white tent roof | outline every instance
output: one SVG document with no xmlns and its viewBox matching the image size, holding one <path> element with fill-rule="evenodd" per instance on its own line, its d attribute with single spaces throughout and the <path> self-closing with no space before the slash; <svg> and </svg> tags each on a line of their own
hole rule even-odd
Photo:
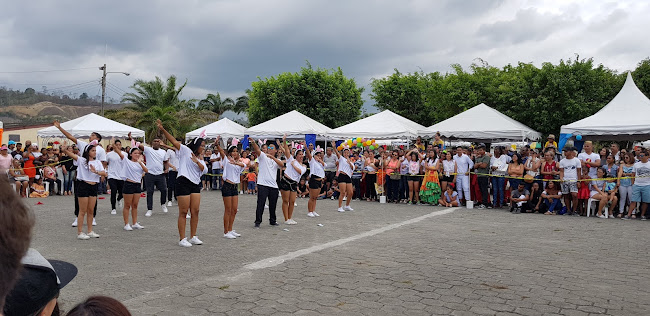
<svg viewBox="0 0 650 316">
<path fill-rule="evenodd" d="M 210 124 L 197 129 L 186 134 L 186 140 L 194 138 L 200 136 L 201 132 L 205 130 L 206 138 L 216 138 L 220 136 L 224 139 L 232 138 L 237 137 L 241 137 L 245 134 L 246 128 L 234 122 L 227 118 L 223 118 L 219 120 Z"/>
<path fill-rule="evenodd" d="M 304 138 L 304 134 L 315 134 L 322 137 L 327 137 L 331 131 L 330 128 L 318 122 L 295 110 L 292 111 L 259 124 L 247 129 L 246 134 L 252 137 L 259 137 L 280 138 L 285 134 L 289 137 L 294 137 Z"/>
<path fill-rule="evenodd" d="M 412 139 L 417 137 L 420 131 L 426 127 L 387 110 L 381 112 L 332 130 L 331 136 L 338 139 L 356 137 L 383 139 L 396 138 L 408 138 Z"/>
<path fill-rule="evenodd" d="M 482 103 L 439 123 L 431 126 L 420 134 L 432 137 L 436 132 L 440 132 L 442 137 L 450 139 L 461 139 L 467 141 L 480 141 L 489 142 L 507 140 L 539 139 L 541 134 L 521 123 Z"/>
<path fill-rule="evenodd" d="M 144 131 L 103 117 L 93 113 L 87 115 L 62 123 L 61 122 L 61 127 L 76 137 L 87 137 L 93 132 L 97 132 L 103 137 L 126 137 L 130 131 L 133 137 L 145 137 L 145 132 Z M 52 126 L 37 131 L 37 137 L 66 137 L 59 130 L 58 128 Z"/>
<path fill-rule="evenodd" d="M 561 133 L 586 136 L 586 138 L 594 140 L 606 139 L 609 140 L 646 140 L 650 134 L 650 101 L 636 86 L 629 71 L 627 77 L 625 84 L 616 96 L 604 107 L 599 111 L 593 115 L 567 125 L 561 126 Z"/>
</svg>

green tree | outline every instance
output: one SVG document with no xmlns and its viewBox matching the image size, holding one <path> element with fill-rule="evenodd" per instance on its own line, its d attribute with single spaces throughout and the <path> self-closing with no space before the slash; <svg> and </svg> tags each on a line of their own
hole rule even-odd
<svg viewBox="0 0 650 316">
<path fill-rule="evenodd" d="M 84 100 L 88 99 L 89 98 L 87 93 L 85 92 L 83 93 L 79 96 L 79 99 Z"/>
<path fill-rule="evenodd" d="M 198 106 L 198 110 L 205 110 L 213 112 L 218 115 L 216 117 L 222 117 L 223 113 L 229 110 L 233 110 L 235 106 L 235 102 L 230 98 L 226 98 L 222 100 L 220 94 L 219 93 L 215 94 L 208 94 L 205 99 L 199 101 Z"/>
<path fill-rule="evenodd" d="M 234 108 L 232 109 L 235 113 L 239 114 L 245 112 L 247 112 L 249 105 L 249 99 L 248 95 L 245 95 L 238 97 L 235 102 Z M 247 94 L 249 90 L 247 88 Z"/>
<path fill-rule="evenodd" d="M 262 79 L 252 83 L 252 89 L 248 90 L 248 118 L 251 125 L 255 125 L 293 110 L 296 110 L 329 127 L 334 128 L 355 121 L 360 116 L 362 103 L 361 94 L 364 89 L 357 86 L 355 81 L 344 76 L 343 72 L 340 68 L 331 71 L 319 68 L 314 70 L 308 62 L 307 67 L 302 67 L 300 72 L 294 73 L 285 72 L 273 77 Z"/>
<path fill-rule="evenodd" d="M 147 81 L 139 79 L 130 87 L 135 90 L 135 94 L 130 92 L 125 94 L 122 99 L 122 103 L 132 103 L 130 107 L 137 110 L 144 111 L 155 106 L 162 107 L 166 107 L 170 106 L 176 109 L 186 108 L 188 105 L 192 104 L 197 100 L 184 100 L 180 98 L 182 91 L 187 84 L 187 80 L 180 86 L 176 88 L 176 77 L 172 75 L 164 82 L 158 77 L 151 81 Z"/>
<path fill-rule="evenodd" d="M 638 87 L 646 96 L 646 97 L 650 98 L 650 58 L 647 58 L 638 63 L 637 67 L 632 73 L 633 78 L 635 82 Z"/>
</svg>

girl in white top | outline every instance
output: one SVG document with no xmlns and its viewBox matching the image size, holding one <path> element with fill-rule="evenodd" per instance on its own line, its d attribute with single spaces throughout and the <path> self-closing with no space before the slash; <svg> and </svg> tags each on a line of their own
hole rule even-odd
<svg viewBox="0 0 650 316">
<path fill-rule="evenodd" d="M 66 154 L 77 162 L 78 166 L 77 173 L 77 178 L 80 182 L 77 189 L 77 193 L 79 205 L 79 214 L 77 220 L 78 224 L 77 228 L 78 232 L 77 238 L 81 240 L 86 240 L 92 238 L 98 238 L 101 236 L 92 231 L 93 212 L 97 199 L 97 184 L 102 176 L 106 177 L 107 175 L 101 162 L 96 159 L 96 147 L 93 145 L 87 145 L 81 156 L 74 154 L 69 147 L 66 150 Z M 82 230 L 85 216 L 87 219 L 87 227 L 88 233 L 84 234 Z"/>
<path fill-rule="evenodd" d="M 445 193 L 448 183 L 455 183 L 455 179 L 457 171 L 457 166 L 455 161 L 450 151 L 443 151 L 442 156 L 444 159 L 442 162 L 441 167 L 443 176 L 441 179 L 441 191 Z"/>
<path fill-rule="evenodd" d="M 286 163 L 286 169 L 283 176 L 289 180 L 283 179 L 279 181 L 285 181 L 285 185 L 281 186 L 280 192 L 282 197 L 282 208 L 285 221 L 285 224 L 291 225 L 298 224 L 292 217 L 297 196 L 297 187 L 301 177 L 306 171 L 306 166 L 300 162 L 302 162 L 304 155 L 303 150 L 296 150 L 295 155 L 295 160 L 286 141 L 286 135 L 283 137 L 281 149 L 282 147 L 287 158 Z M 303 148 L 305 148 L 306 143 L 303 142 Z M 288 190 L 283 190 L 287 188 L 286 184 L 288 184 Z"/>
<path fill-rule="evenodd" d="M 138 217 L 138 205 L 141 194 L 141 181 L 143 174 L 148 172 L 148 169 L 144 163 L 144 158 L 140 149 L 136 147 L 130 150 L 130 157 L 125 157 L 121 152 L 117 152 L 122 160 L 123 171 L 121 172 L 124 176 L 124 187 L 123 194 L 125 203 L 123 209 L 124 230 L 131 231 L 134 229 L 143 229 L 144 227 L 137 221 Z M 128 220 L 130 211 L 133 225 L 130 225 Z"/>
<path fill-rule="evenodd" d="M 339 197 L 339 206 L 338 211 L 341 212 L 350 211 L 354 210 L 349 206 L 352 200 L 353 194 L 353 186 L 351 182 L 351 177 L 353 173 L 354 168 L 354 164 L 349 160 L 350 153 L 350 149 L 344 149 L 342 155 L 338 150 L 336 146 L 335 142 L 332 141 L 332 147 L 338 158 L 338 168 L 339 176 L 338 183 L 340 192 Z M 345 207 L 342 207 L 343 199 L 346 198 L 346 203 Z"/>
<path fill-rule="evenodd" d="M 419 153 L 418 148 L 415 148 L 405 155 L 405 158 L 408 162 L 408 177 L 409 199 L 408 204 L 415 204 L 419 203 L 420 171 L 420 167 L 421 165 L 420 160 L 425 156 Z"/>
<path fill-rule="evenodd" d="M 319 148 L 313 151 L 313 153 L 309 150 L 305 151 L 309 162 L 310 174 L 308 185 L 309 191 L 308 212 L 307 217 L 318 217 L 319 215 L 315 211 L 318 196 L 319 196 L 323 184 L 322 181 L 325 176 L 324 168 L 325 164 L 323 160 L 323 151 Z"/>
<path fill-rule="evenodd" d="M 240 182 L 240 174 L 248 167 L 242 160 L 239 154 L 238 148 L 234 146 L 229 147 L 227 155 L 221 146 L 221 139 L 219 136 L 215 142 L 215 148 L 220 157 L 224 157 L 221 161 L 223 168 L 223 174 L 224 186 L 222 190 L 224 207 L 224 215 L 223 219 L 224 229 L 224 238 L 233 239 L 242 236 L 232 229 L 238 208 L 238 203 L 237 186 Z M 232 186 L 230 191 L 234 190 L 234 194 L 225 194 L 225 190 L 229 187 L 227 186 Z"/>
<path fill-rule="evenodd" d="M 165 136 L 175 149 L 179 160 L 178 173 L 176 189 L 179 210 L 178 221 L 178 228 L 180 239 L 179 246 L 186 247 L 204 244 L 196 235 L 199 217 L 198 216 L 201 198 L 201 176 L 207 172 L 207 167 L 202 157 L 205 147 L 205 143 L 203 138 L 196 138 L 189 143 L 188 146 L 182 144 L 173 137 L 169 132 L 164 129 L 160 120 L 157 120 L 157 127 Z M 186 225 L 186 218 L 189 211 L 191 214 L 190 225 L 191 239 L 188 241 L 185 235 Z"/>
</svg>

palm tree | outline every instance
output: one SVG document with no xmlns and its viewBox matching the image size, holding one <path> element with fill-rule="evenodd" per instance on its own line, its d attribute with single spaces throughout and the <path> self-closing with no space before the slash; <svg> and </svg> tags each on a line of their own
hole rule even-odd
<svg viewBox="0 0 650 316">
<path fill-rule="evenodd" d="M 248 105 L 249 99 L 248 95 L 242 95 L 236 99 L 235 105 L 233 109 L 235 113 L 239 114 L 248 110 Z"/>
<path fill-rule="evenodd" d="M 177 88 L 176 85 L 176 77 L 172 74 L 164 83 L 158 76 L 152 81 L 136 80 L 131 88 L 135 90 L 135 93 L 125 93 L 122 99 L 122 103 L 129 103 L 134 104 L 128 108 L 139 111 L 146 111 L 151 108 L 156 106 L 161 107 L 166 107 L 170 106 L 176 109 L 186 108 L 189 104 L 193 104 L 196 100 L 181 100 L 180 97 L 182 91 L 187 84 L 187 81 Z"/>
<path fill-rule="evenodd" d="M 215 94 L 208 94 L 205 99 L 199 101 L 197 110 L 206 110 L 211 111 L 218 115 L 218 119 L 225 112 L 229 110 L 234 110 L 235 106 L 234 101 L 230 98 L 226 98 L 222 100 L 220 94 L 219 93 Z"/>
</svg>

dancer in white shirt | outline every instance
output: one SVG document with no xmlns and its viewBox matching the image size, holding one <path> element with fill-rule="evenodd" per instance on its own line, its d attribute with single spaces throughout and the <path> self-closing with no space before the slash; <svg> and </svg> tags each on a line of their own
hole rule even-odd
<svg viewBox="0 0 650 316">
<path fill-rule="evenodd" d="M 308 183 L 309 191 L 308 212 L 307 217 L 316 217 L 320 216 L 315 210 L 318 196 L 320 195 L 320 192 L 323 185 L 323 180 L 325 177 L 325 164 L 323 160 L 323 153 L 322 149 L 318 148 L 312 152 L 309 148 L 306 153 L 309 163 L 310 175 Z"/>
<path fill-rule="evenodd" d="M 224 183 L 221 191 L 225 210 L 224 211 L 223 223 L 224 227 L 224 238 L 230 239 L 234 239 L 241 236 L 233 228 L 235 218 L 238 208 L 238 185 L 240 182 L 240 175 L 247 165 L 242 162 L 238 150 L 237 146 L 230 146 L 228 149 L 228 154 L 226 154 L 221 146 L 221 138 L 219 137 L 215 142 L 215 146 L 221 157 L 226 157 L 222 159 L 223 165 L 223 177 Z"/>
<path fill-rule="evenodd" d="M 297 222 L 291 218 L 293 213 L 297 196 L 297 187 L 301 177 L 306 171 L 306 166 L 302 162 L 304 155 L 303 150 L 297 150 L 294 157 L 291 153 L 290 149 L 286 142 L 286 134 L 282 141 L 282 146 L 286 159 L 286 169 L 279 182 L 279 186 L 282 197 L 282 208 L 285 221 L 285 224 L 292 225 L 297 224 Z"/>
<path fill-rule="evenodd" d="M 339 205 L 338 212 L 352 211 L 353 210 L 350 206 L 353 197 L 353 193 L 354 189 L 351 181 L 351 177 L 354 169 L 354 164 L 350 160 L 350 150 L 346 148 L 341 155 L 336 147 L 336 143 L 332 141 L 332 147 L 337 156 L 338 160 L 338 170 L 339 174 L 338 179 L 337 177 L 340 192 L 339 197 Z M 346 206 L 342 208 L 343 199 L 346 198 Z"/>
<path fill-rule="evenodd" d="M 145 228 L 138 222 L 138 206 L 141 193 L 141 181 L 144 173 L 148 172 L 148 169 L 144 163 L 144 158 L 139 148 L 131 148 L 129 157 L 125 157 L 120 153 L 120 158 L 123 159 L 123 169 L 122 173 L 124 177 L 124 185 L 123 189 L 124 201 L 125 201 L 123 210 L 124 230 L 131 231 L 134 229 L 141 229 Z M 132 225 L 129 224 L 129 212 L 131 212 L 132 221 Z"/>
</svg>

